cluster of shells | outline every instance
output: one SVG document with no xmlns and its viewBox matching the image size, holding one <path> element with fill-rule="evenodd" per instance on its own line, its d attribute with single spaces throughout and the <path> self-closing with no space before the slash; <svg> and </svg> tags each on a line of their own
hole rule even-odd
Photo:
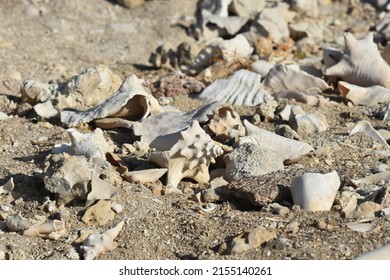
<svg viewBox="0 0 390 280">
<path fill-rule="evenodd" d="M 170 105 L 167 98 L 157 99 L 150 91 L 156 91 L 156 85 L 132 75 L 123 81 L 107 67 L 101 65 L 88 69 L 62 84 L 47 84 L 30 80 L 24 82 L 21 88 L 23 103 L 20 107 L 33 109 L 39 118 L 54 121 L 59 120 L 68 130 L 72 142 L 53 147 L 52 154 L 48 156 L 42 177 L 46 189 L 56 195 L 57 204 L 67 205 L 74 200 L 82 200 L 87 208 L 100 200 L 111 200 L 117 195 L 116 182 L 124 180 L 134 183 L 161 182 L 160 194 L 181 193 L 181 182 L 188 179 L 195 181 L 203 190 L 195 196 L 203 212 L 214 211 L 223 198 L 210 196 L 216 185 L 228 192 L 245 192 L 254 194 L 255 190 L 240 190 L 239 181 L 294 170 L 288 195 L 295 205 L 306 211 L 330 211 L 336 203 L 344 216 L 358 215 L 363 208 L 374 209 L 364 218 L 390 214 L 389 171 L 382 170 L 365 178 L 351 178 L 353 188 L 385 182 L 376 201 L 363 200 L 353 191 L 341 191 L 347 187 L 341 180 L 340 170 L 310 170 L 299 161 L 318 153 L 318 147 L 303 140 L 309 136 L 320 135 L 329 128 L 328 120 L 321 111 L 325 108 L 336 110 L 345 104 L 381 108 L 377 113 L 382 116 L 384 127 L 388 130 L 387 121 L 390 117 L 390 46 L 378 46 L 372 32 L 361 34 L 344 33 L 344 49 L 325 47 L 319 57 L 319 46 L 328 30 L 320 13 L 333 3 L 325 0 L 295 1 L 223 0 L 215 1 L 199 1 L 198 9 L 192 23 L 187 25 L 188 31 L 200 41 L 196 47 L 183 43 L 176 48 L 161 46 L 152 54 L 150 60 L 154 67 L 173 70 L 165 79 L 202 83 L 190 97 L 202 100 L 205 104 L 191 111 L 183 112 Z M 123 146 L 128 152 L 152 163 L 155 168 L 130 170 L 126 163 L 126 155 L 120 154 L 104 131 L 122 128 L 130 130 L 140 140 Z M 101 234 L 92 234 L 81 248 L 86 259 L 93 258 L 115 247 L 114 239 L 123 226 L 122 222 L 113 229 Z M 64 221 L 54 220 L 25 228 L 24 235 L 56 239 L 65 230 Z M 358 121 L 349 134 L 364 133 L 379 143 L 377 152 L 389 157 L 389 147 L 386 137 L 367 121 Z M 272 193 L 253 202 L 263 206 L 277 200 L 278 194 Z M 248 117 L 239 114 L 237 109 L 244 106 L 256 108 L 256 114 Z M 0 187 L 0 195 L 12 193 L 12 181 Z M 79 130 L 85 123 L 97 127 L 92 133 L 83 133 Z M 264 124 L 282 123 L 276 132 L 260 127 Z M 21 217 L 9 217 L 9 226 Z M 386 36 L 386 31 L 378 29 L 376 33 Z M 303 59 L 294 56 L 293 50 L 300 53 Z M 339 98 L 329 99 L 330 91 Z M 360 231 L 366 230 L 358 226 L 350 225 Z M 311 109 L 306 113 L 302 104 Z"/>
</svg>

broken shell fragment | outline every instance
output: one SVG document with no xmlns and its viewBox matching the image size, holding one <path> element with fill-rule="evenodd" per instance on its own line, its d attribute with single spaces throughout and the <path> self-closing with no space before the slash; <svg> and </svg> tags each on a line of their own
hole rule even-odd
<svg viewBox="0 0 390 280">
<path fill-rule="evenodd" d="M 100 119 L 108 117 L 124 117 L 139 120 L 145 118 L 151 114 L 156 114 L 162 112 L 163 108 L 159 104 L 152 94 L 147 91 L 145 87 L 142 86 L 142 80 L 137 78 L 134 74 L 125 80 L 117 92 L 116 92 L 97 106 L 86 111 L 78 112 L 69 111 L 65 110 L 61 112 L 61 122 L 69 126 L 74 126 L 80 123 L 87 123 L 95 119 Z"/>
<path fill-rule="evenodd" d="M 173 145 L 167 149 L 153 152 L 148 155 L 148 159 L 159 166 L 168 169 L 167 174 L 167 185 L 176 187 L 183 178 L 191 178 L 200 183 L 208 183 L 210 176 L 208 168 L 210 164 L 215 162 L 215 158 L 223 154 L 224 152 L 222 148 L 215 144 L 209 135 L 202 129 L 197 121 L 193 121 L 188 128 L 172 136 L 172 141 Z"/>
<path fill-rule="evenodd" d="M 244 144 L 242 143 L 250 142 L 265 148 L 270 149 L 276 152 L 277 156 L 283 161 L 291 161 L 296 160 L 305 155 L 315 150 L 307 143 L 286 138 L 253 125 L 248 121 L 244 119 L 243 123 L 246 130 L 246 136 L 239 138 L 239 145 Z"/>
<path fill-rule="evenodd" d="M 368 176 L 364 178 L 356 180 L 351 180 L 352 184 L 358 187 L 364 185 L 369 185 L 376 184 L 381 181 L 383 180 L 386 182 L 390 182 L 390 171 L 386 171 L 382 172 Z"/>
<path fill-rule="evenodd" d="M 139 170 L 133 171 L 129 171 L 122 173 L 122 175 L 128 182 L 135 183 L 133 182 L 141 183 L 154 182 L 161 178 L 167 171 L 167 169 L 165 168 L 153 168 L 155 169 Z"/>
<path fill-rule="evenodd" d="M 89 235 L 87 239 L 83 243 L 83 244 L 80 248 L 83 253 L 84 260 L 92 260 L 102 255 L 107 252 L 115 249 L 117 245 L 114 239 L 118 236 L 124 225 L 124 220 L 112 228 L 105 231 L 101 234 L 95 232 Z"/>
<path fill-rule="evenodd" d="M 289 123 L 292 129 L 294 129 L 300 135 L 307 135 L 315 133 L 321 133 L 327 130 L 328 126 L 326 118 L 321 112 L 317 111 L 312 113 L 308 113 L 304 112 L 302 108 L 298 106 L 291 107 L 292 108 L 289 120 Z"/>
<path fill-rule="evenodd" d="M 219 101 L 237 106 L 244 106 L 242 105 L 254 106 L 263 103 L 267 99 L 272 99 L 268 92 L 261 83 L 261 75 L 242 69 L 233 74 L 232 76 L 226 79 L 217 80 L 209 86 L 204 89 L 198 97 L 200 99 L 207 102 Z"/>
<path fill-rule="evenodd" d="M 353 35 L 349 33 L 344 34 L 345 42 L 345 48 L 341 57 L 334 59 L 341 59 L 337 63 L 325 70 L 325 75 L 339 77 L 346 82 L 360 86 L 367 87 L 378 85 L 388 88 L 390 87 L 390 67 L 382 57 L 376 45 L 373 40 L 373 33 L 371 32 L 363 39 L 359 40 L 355 39 Z"/>
<path fill-rule="evenodd" d="M 15 187 L 13 179 L 13 177 L 11 177 L 4 185 L 0 186 L 0 194 L 7 194 L 13 191 L 14 187 Z"/>
<path fill-rule="evenodd" d="M 389 144 L 387 142 L 379 132 L 373 128 L 371 124 L 367 121 L 365 120 L 361 120 L 363 121 L 358 122 L 350 132 L 349 135 L 352 135 L 359 132 L 362 132 L 366 134 L 372 138 L 378 141 L 383 144 L 386 148 L 390 148 Z"/>
<path fill-rule="evenodd" d="M 37 225 L 32 226 L 23 232 L 24 237 L 25 236 L 34 237 L 39 237 L 41 238 L 57 240 L 65 234 L 66 230 L 65 226 L 65 222 L 60 220 L 53 220 L 48 222 L 47 222 Z"/>
<path fill-rule="evenodd" d="M 373 106 L 382 103 L 390 103 L 390 89 L 385 88 L 381 86 L 362 87 L 347 83 L 348 82 L 339 81 L 338 86 L 340 93 L 348 99 L 352 101 L 354 104 L 359 105 Z"/>
<path fill-rule="evenodd" d="M 306 173 L 301 176 L 298 176 L 294 178 L 291 184 L 291 193 L 293 200 L 294 204 L 299 205 L 303 210 L 308 211 L 326 211 L 330 210 L 333 204 L 336 195 L 341 183 L 338 175 L 336 171 L 325 174 L 313 173 Z"/>
<path fill-rule="evenodd" d="M 355 258 L 355 260 L 390 260 L 390 244 L 387 244 L 379 248 L 375 249 Z"/>
<path fill-rule="evenodd" d="M 46 101 L 47 102 L 37 104 L 33 107 L 36 114 L 42 118 L 47 119 L 49 119 L 57 116 L 60 113 L 54 107 L 51 101 L 50 100 Z"/>
</svg>

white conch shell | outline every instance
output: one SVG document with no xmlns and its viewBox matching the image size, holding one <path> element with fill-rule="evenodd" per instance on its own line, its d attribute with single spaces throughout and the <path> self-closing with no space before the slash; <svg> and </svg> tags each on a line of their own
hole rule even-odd
<svg viewBox="0 0 390 280">
<path fill-rule="evenodd" d="M 287 65 L 279 64 L 271 68 L 264 80 L 264 85 L 271 88 L 276 95 L 278 92 L 291 91 L 295 91 L 307 93 L 310 89 L 317 88 L 321 91 L 323 91 L 330 88 L 328 84 L 323 80 L 319 78 L 309 74 L 301 69 L 296 65 Z"/>
<path fill-rule="evenodd" d="M 65 234 L 66 230 L 65 226 L 65 222 L 60 220 L 53 220 L 48 222 L 47 222 L 37 225 L 32 226 L 28 229 L 23 232 L 23 236 L 36 237 L 45 238 L 57 240 Z"/>
<path fill-rule="evenodd" d="M 390 260 L 390 244 L 387 244 L 382 247 L 375 249 L 355 258 L 355 260 Z"/>
<path fill-rule="evenodd" d="M 340 186 L 340 180 L 338 175 L 336 171 L 331 172 L 326 174 L 312 173 L 306 173 L 301 176 L 298 176 L 293 179 L 290 189 L 294 204 L 299 205 L 303 210 L 308 211 L 326 211 L 330 210 L 333 204 L 335 197 Z"/>
<path fill-rule="evenodd" d="M 390 148 L 389 144 L 387 142 L 379 132 L 373 128 L 371 124 L 367 121 L 365 120 L 361 120 L 363 121 L 358 122 L 350 132 L 349 135 L 352 135 L 358 132 L 363 132 L 369 136 L 383 144 L 385 147 Z"/>
<path fill-rule="evenodd" d="M 79 248 L 84 252 L 83 256 L 85 260 L 92 260 L 108 251 L 114 250 L 117 245 L 114 239 L 118 236 L 124 225 L 124 220 L 112 228 L 107 230 L 101 234 L 96 232 L 89 235 L 87 239 L 83 243 L 83 245 Z"/>
<path fill-rule="evenodd" d="M 252 124 L 248 121 L 244 119 L 243 123 L 246 130 L 246 136 L 240 138 L 239 143 L 240 145 L 244 143 L 249 142 L 253 143 L 265 148 L 270 149 L 276 152 L 279 157 L 284 161 L 293 160 L 297 159 L 315 150 L 307 143 L 286 138 L 276 134 L 260 128 Z"/>
<path fill-rule="evenodd" d="M 345 34 L 345 49 L 340 61 L 325 70 L 325 75 L 339 77 L 346 82 L 361 86 L 367 87 L 377 85 L 385 87 L 390 87 L 390 67 L 380 54 L 376 45 L 373 40 L 373 33 L 370 32 L 364 39 L 358 40 L 355 39 L 352 34 L 348 33 Z"/>
<path fill-rule="evenodd" d="M 340 93 L 355 104 L 360 105 L 372 106 L 376 105 L 380 103 L 386 103 L 390 102 L 390 89 L 385 88 L 381 86 L 362 87 L 347 83 L 348 82 L 339 81 L 338 86 Z"/>
<path fill-rule="evenodd" d="M 14 184 L 13 177 L 11 177 L 4 185 L 0 186 L 0 194 L 7 194 L 13 191 L 15 185 Z"/>
<path fill-rule="evenodd" d="M 267 99 L 272 99 L 268 92 L 261 83 L 261 75 L 243 69 L 241 69 L 228 78 L 217 80 L 213 83 L 204 89 L 198 97 L 200 99 L 207 102 L 219 101 L 237 106 L 241 106 L 245 105 L 254 106 L 263 103 Z"/>
<path fill-rule="evenodd" d="M 208 168 L 210 163 L 215 162 L 215 158 L 223 154 L 222 148 L 213 143 L 213 141 L 209 135 L 202 129 L 197 121 L 193 121 L 187 129 L 171 136 L 176 139 L 172 147 L 166 150 L 153 152 L 149 154 L 148 159 L 152 162 L 160 166 L 168 169 L 167 174 L 167 185 L 176 187 L 183 178 L 191 178 L 201 183 L 206 183 L 210 180 L 210 176 Z"/>
<path fill-rule="evenodd" d="M 157 100 L 146 89 L 142 84 L 142 80 L 137 78 L 134 74 L 125 80 L 118 91 L 97 106 L 86 111 L 80 112 L 67 111 L 65 110 L 61 112 L 61 122 L 69 126 L 74 126 L 80 123 L 87 123 L 95 119 L 100 119 L 108 117 L 125 117 L 137 119 L 137 120 L 145 118 L 151 114 L 156 114 L 162 112 L 164 109 L 159 104 Z"/>
</svg>

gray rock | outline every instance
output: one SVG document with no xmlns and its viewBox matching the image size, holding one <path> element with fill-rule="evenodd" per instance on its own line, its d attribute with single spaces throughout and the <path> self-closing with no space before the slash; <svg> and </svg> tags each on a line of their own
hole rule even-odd
<svg viewBox="0 0 390 280">
<path fill-rule="evenodd" d="M 243 178 L 254 177 L 270 173 L 271 172 L 284 169 L 283 160 L 273 151 L 259 146 L 251 143 L 244 143 L 232 152 L 228 154 L 223 158 L 226 164 L 226 178 L 229 180 L 233 180 Z"/>
<path fill-rule="evenodd" d="M 320 133 L 325 131 L 328 127 L 327 121 L 325 116 L 321 113 L 317 111 L 313 113 L 305 113 L 300 106 L 294 106 L 292 109 L 289 122 L 290 126 L 296 131 L 297 131 L 299 135 L 309 135 L 315 133 Z"/>
</svg>

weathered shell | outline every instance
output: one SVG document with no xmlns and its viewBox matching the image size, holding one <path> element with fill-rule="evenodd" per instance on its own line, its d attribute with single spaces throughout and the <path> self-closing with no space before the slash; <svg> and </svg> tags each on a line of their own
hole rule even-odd
<svg viewBox="0 0 390 280">
<path fill-rule="evenodd" d="M 211 163 L 215 162 L 215 158 L 223 154 L 223 149 L 213 143 L 213 141 L 209 135 L 202 129 L 197 121 L 193 121 L 187 129 L 171 136 L 177 140 L 173 141 L 174 145 L 167 149 L 150 153 L 148 159 L 152 162 L 160 166 L 168 169 L 167 174 L 167 185 L 176 187 L 183 178 L 191 178 L 201 183 L 208 183 L 210 176 L 208 168 Z"/>
<path fill-rule="evenodd" d="M 122 175 L 128 182 L 137 183 L 155 182 L 167 172 L 167 168 L 154 168 L 152 169 L 130 171 L 124 172 Z"/>
<path fill-rule="evenodd" d="M 336 171 L 325 174 L 313 173 L 306 173 L 300 176 L 294 178 L 291 184 L 291 193 L 293 200 L 294 204 L 299 205 L 303 210 L 308 211 L 325 211 L 330 210 L 334 202 L 335 197 L 340 186 L 340 180 L 338 175 Z"/>
<path fill-rule="evenodd" d="M 65 110 L 61 112 L 61 122 L 69 126 L 74 126 L 80 123 L 87 123 L 95 119 L 100 119 L 108 117 L 125 117 L 139 120 L 145 118 L 151 114 L 156 114 L 162 112 L 163 108 L 159 104 L 157 100 L 142 85 L 142 80 L 138 79 L 134 74 L 125 80 L 118 91 L 97 106 L 86 111 L 80 112 L 67 111 Z"/>
<path fill-rule="evenodd" d="M 250 142 L 268 149 L 275 151 L 277 155 L 282 161 L 286 161 L 295 160 L 315 150 L 307 143 L 286 138 L 273 133 L 255 126 L 246 120 L 244 120 L 243 123 L 246 130 L 246 136 L 240 138 L 239 141 L 240 145 L 247 142 Z"/>
<path fill-rule="evenodd" d="M 390 120 L 390 103 L 389 103 L 384 111 L 383 116 L 383 120 Z"/>
<path fill-rule="evenodd" d="M 386 103 L 390 102 L 390 89 L 385 88 L 381 86 L 362 87 L 347 83 L 348 82 L 339 81 L 338 86 L 340 93 L 355 104 L 358 105 L 374 106 L 380 103 Z"/>
<path fill-rule="evenodd" d="M 323 91 L 330 88 L 328 84 L 323 80 L 319 78 L 309 74 L 307 72 L 303 71 L 296 65 L 287 65 L 279 64 L 271 68 L 264 80 L 264 85 L 271 88 L 275 95 L 277 96 L 277 93 L 286 91 L 293 92 L 293 91 L 300 92 L 308 93 L 311 89 L 315 88 Z"/>
<path fill-rule="evenodd" d="M 4 185 L 0 186 L 0 194 L 7 194 L 13 191 L 15 185 L 14 184 L 13 177 L 11 177 Z"/>
<path fill-rule="evenodd" d="M 84 260 L 91 260 L 107 252 L 115 249 L 117 245 L 114 239 L 118 236 L 124 225 L 124 220 L 112 228 L 107 230 L 100 234 L 96 232 L 89 235 L 87 239 L 83 243 L 83 244 L 80 248 L 83 253 Z"/>
<path fill-rule="evenodd" d="M 151 116 L 139 122 L 134 123 L 133 128 L 134 134 L 141 137 L 141 142 L 159 150 L 164 150 L 169 149 L 173 145 L 166 136 L 172 134 L 176 133 L 185 129 L 194 121 L 198 121 L 200 123 L 205 123 L 224 105 L 220 102 L 214 102 L 188 112 L 166 112 L 153 116 Z"/>
<path fill-rule="evenodd" d="M 291 128 L 298 132 L 299 135 L 307 135 L 315 133 L 320 133 L 326 131 L 328 127 L 327 121 L 325 116 L 320 112 L 318 110 L 312 113 L 308 113 L 304 112 L 300 106 L 293 106 L 291 112 L 290 116 L 289 121 Z"/>
<path fill-rule="evenodd" d="M 373 40 L 373 33 L 370 32 L 364 39 L 356 40 L 352 34 L 348 33 L 345 34 L 345 47 L 344 52 L 341 57 L 331 57 L 338 62 L 325 70 L 325 75 L 330 76 L 336 76 L 349 83 L 365 87 L 368 87 L 378 85 L 385 87 L 390 87 L 390 67 L 382 57 L 376 45 Z"/>
<path fill-rule="evenodd" d="M 53 221 L 46 222 L 38 225 L 34 225 L 29 228 L 23 232 L 23 236 L 36 237 L 45 238 L 57 240 L 65 234 L 66 230 L 65 226 L 65 222 L 60 220 L 51 220 Z"/>
<path fill-rule="evenodd" d="M 380 133 L 372 127 L 372 126 L 368 121 L 364 120 L 363 120 L 359 122 L 358 122 L 350 132 L 349 135 L 352 135 L 358 132 L 363 132 L 369 136 L 383 144 L 385 147 L 390 148 L 390 146 Z"/>
<path fill-rule="evenodd" d="M 356 260 L 390 260 L 390 244 L 387 244 L 382 247 L 375 249 L 357 257 Z"/>
<path fill-rule="evenodd" d="M 261 75 L 242 69 L 233 74 L 232 76 L 226 79 L 217 80 L 202 91 L 198 98 L 207 102 L 219 101 L 237 106 L 241 106 L 245 105 L 254 106 L 263 103 L 267 98 L 270 99 L 272 98 L 269 93 L 261 83 Z"/>
<path fill-rule="evenodd" d="M 382 172 L 370 175 L 364 178 L 350 181 L 356 186 L 367 185 L 371 185 L 376 184 L 381 181 L 383 180 L 387 182 L 389 182 L 390 180 L 390 171 L 386 171 Z"/>
</svg>

